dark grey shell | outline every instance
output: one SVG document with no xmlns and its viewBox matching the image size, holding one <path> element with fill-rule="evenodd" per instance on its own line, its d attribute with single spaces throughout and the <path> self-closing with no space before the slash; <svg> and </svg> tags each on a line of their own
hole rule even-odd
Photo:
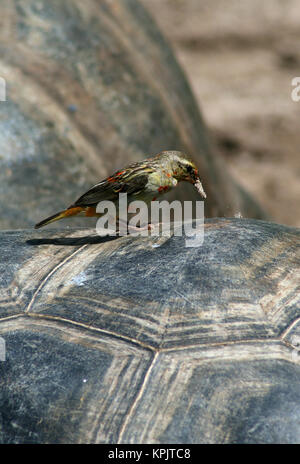
<svg viewBox="0 0 300 464">
<path fill-rule="evenodd" d="M 236 186 L 228 176 L 222 163 L 212 151 L 201 116 L 182 71 L 156 26 L 139 1 L 133 0 L 38 0 L 2 0 L 1 5 L 0 30 L 1 58 L 1 77 L 7 82 L 7 101 L 0 101 L 1 136 L 0 141 L 0 228 L 9 229 L 31 227 L 43 218 L 67 207 L 94 184 L 117 169 L 167 149 L 186 151 L 197 160 L 208 197 L 206 214 L 211 215 L 234 215 L 239 212 L 245 216 L 262 217 L 262 213 L 249 197 Z M 177 189 L 176 196 L 187 199 L 196 195 L 190 185 Z M 78 224 L 74 218 L 72 224 Z"/>
<path fill-rule="evenodd" d="M 45 231 L 42 236 L 35 231 L 1 232 L 0 237 L 1 314 L 0 333 L 6 344 L 6 360 L 0 362 L 0 441 L 4 443 L 300 443 L 300 356 L 299 230 L 267 222 L 241 219 L 207 220 L 203 245 L 197 248 L 185 248 L 185 237 L 125 237 L 109 240 L 91 234 L 91 230 Z"/>
</svg>

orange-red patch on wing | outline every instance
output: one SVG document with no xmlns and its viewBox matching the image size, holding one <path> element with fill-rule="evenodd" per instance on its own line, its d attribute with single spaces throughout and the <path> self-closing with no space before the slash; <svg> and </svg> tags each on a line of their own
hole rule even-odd
<svg viewBox="0 0 300 464">
<path fill-rule="evenodd" d="M 90 217 L 97 216 L 96 209 L 96 207 L 88 207 L 86 210 L 85 215 L 86 217 Z"/>
<path fill-rule="evenodd" d="M 64 217 L 67 217 L 76 215 L 85 209 L 81 207 L 73 207 L 71 208 L 70 208 L 64 211 Z"/>
</svg>

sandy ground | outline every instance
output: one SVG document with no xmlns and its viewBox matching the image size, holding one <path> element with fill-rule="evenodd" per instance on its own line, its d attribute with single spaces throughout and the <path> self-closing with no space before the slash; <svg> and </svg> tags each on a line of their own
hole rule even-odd
<svg viewBox="0 0 300 464">
<path fill-rule="evenodd" d="M 300 76 L 300 5 L 298 0 L 141 0 L 155 18 L 171 45 L 188 78 L 203 114 L 217 149 L 226 160 L 230 172 L 247 190 L 251 192 L 276 222 L 300 227 L 300 102 L 294 102 L 291 97 L 293 77 Z"/>
</svg>

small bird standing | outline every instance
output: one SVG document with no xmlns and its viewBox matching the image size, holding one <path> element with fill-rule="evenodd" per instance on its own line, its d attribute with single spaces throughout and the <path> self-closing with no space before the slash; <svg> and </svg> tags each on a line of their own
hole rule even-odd
<svg viewBox="0 0 300 464">
<path fill-rule="evenodd" d="M 94 186 L 85 193 L 73 204 L 68 208 L 45 219 L 35 225 L 36 229 L 44 226 L 58 220 L 72 216 L 82 216 L 90 217 L 103 215 L 96 212 L 97 204 L 101 201 L 110 201 L 117 203 L 119 197 L 119 193 L 127 193 L 128 197 L 128 202 L 135 200 L 142 200 L 148 204 L 173 188 L 181 181 L 186 181 L 194 185 L 201 196 L 206 199 L 206 196 L 199 177 L 197 168 L 193 160 L 187 155 L 179 151 L 163 151 L 154 157 L 138 162 L 132 164 L 123 170 L 117 171 L 111 176 L 103 180 Z"/>
</svg>

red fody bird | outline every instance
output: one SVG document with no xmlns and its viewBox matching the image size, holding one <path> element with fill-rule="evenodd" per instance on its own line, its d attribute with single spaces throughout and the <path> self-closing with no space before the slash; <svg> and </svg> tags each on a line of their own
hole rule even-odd
<svg viewBox="0 0 300 464">
<path fill-rule="evenodd" d="M 100 217 L 104 213 L 97 213 L 96 209 L 99 202 L 104 201 L 111 201 L 117 204 L 120 192 L 128 194 L 128 203 L 134 200 L 142 200 L 148 204 L 177 186 L 178 182 L 185 181 L 193 184 L 202 197 L 207 198 L 199 177 L 197 168 L 193 160 L 187 155 L 179 151 L 164 151 L 153 157 L 132 164 L 122 170 L 118 171 L 95 185 L 85 193 L 74 203 L 70 207 L 47 218 L 35 225 L 36 229 L 64 218 L 75 216 L 82 216 L 89 217 L 93 216 Z"/>
</svg>

